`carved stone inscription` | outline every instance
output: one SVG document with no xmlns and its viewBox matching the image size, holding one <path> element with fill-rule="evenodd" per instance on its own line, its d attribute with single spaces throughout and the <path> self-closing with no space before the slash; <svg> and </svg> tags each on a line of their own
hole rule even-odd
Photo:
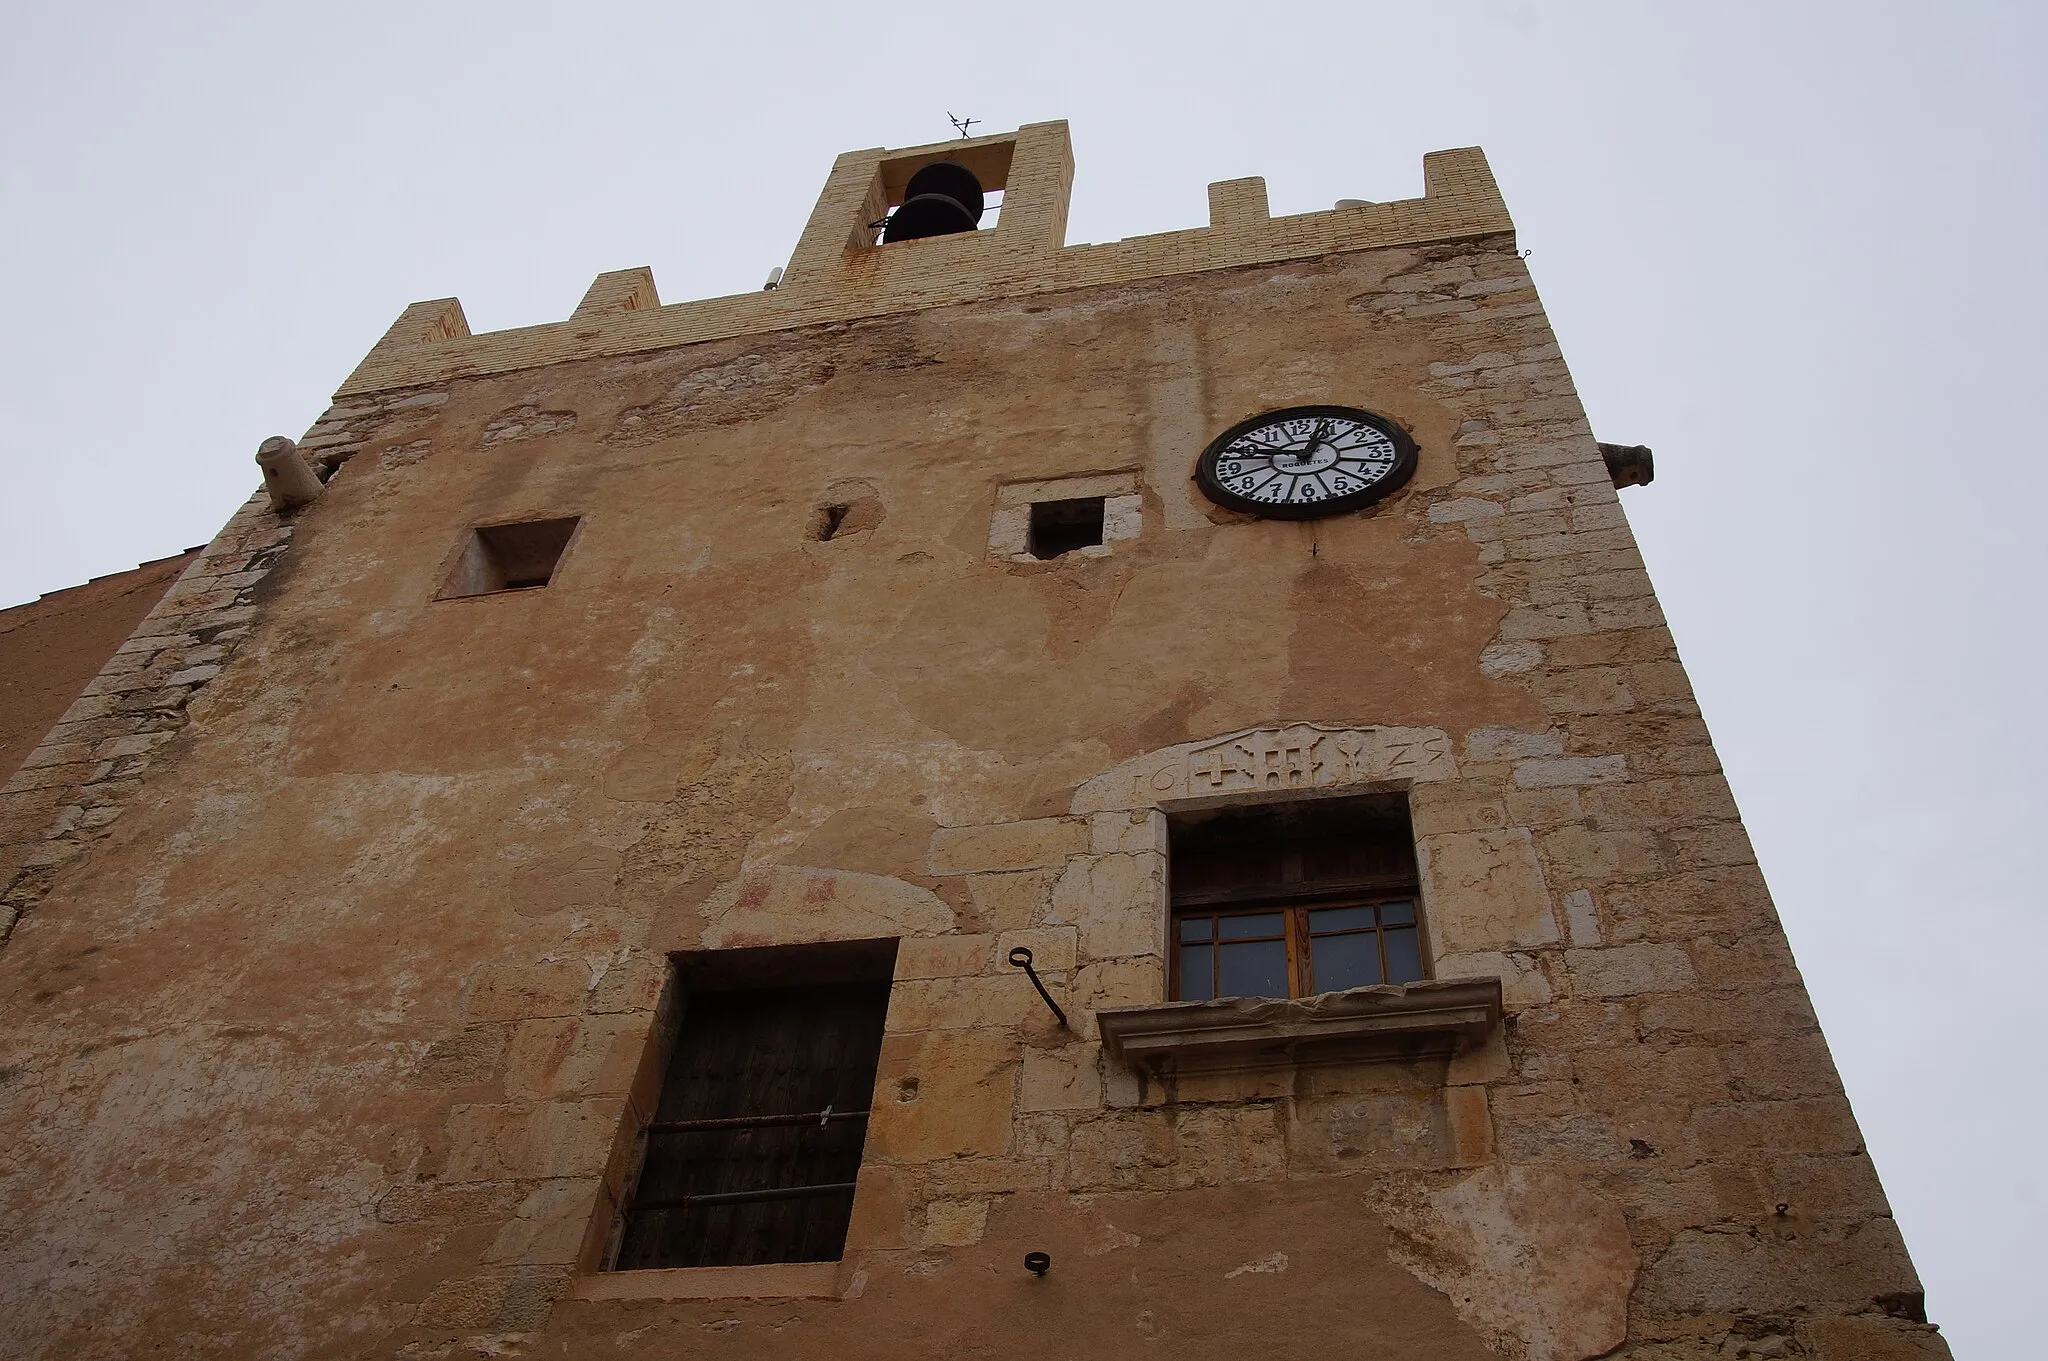
<svg viewBox="0 0 2048 1361">
<path fill-rule="evenodd" d="M 1447 778 L 1455 773 L 1448 736 L 1438 729 L 1385 727 L 1341 728 L 1297 722 L 1176 746 L 1127 761 L 1080 786 L 1071 809 L 1075 814 L 1138 807 L 1216 795 L 1274 793 L 1327 789 L 1372 782 Z"/>
</svg>

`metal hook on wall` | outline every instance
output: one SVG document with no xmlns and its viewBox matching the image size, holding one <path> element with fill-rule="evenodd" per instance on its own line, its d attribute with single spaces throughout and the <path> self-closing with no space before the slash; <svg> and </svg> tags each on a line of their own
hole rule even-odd
<svg viewBox="0 0 2048 1361">
<path fill-rule="evenodd" d="M 1064 1010 L 1052 998 L 1033 967 L 1033 956 L 1030 948 L 1019 946 L 1013 948 L 1008 955 L 1008 962 L 1011 966 L 1022 968 L 1041 997 L 1052 1011 L 1062 1028 L 1072 1029 Z"/>
</svg>

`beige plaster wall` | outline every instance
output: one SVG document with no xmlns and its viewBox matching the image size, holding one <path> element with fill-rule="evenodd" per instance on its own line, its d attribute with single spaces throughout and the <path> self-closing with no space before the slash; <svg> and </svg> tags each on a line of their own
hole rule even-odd
<svg viewBox="0 0 2048 1361">
<path fill-rule="evenodd" d="M 0 1351 L 23 1356 L 343 1356 L 1120 1357 L 1156 1345 L 1188 1356 L 1945 1357 L 1912 1314 L 1917 1288 L 1598 452 L 1511 238 L 1497 235 L 965 304 L 354 396 L 328 423 L 348 459 L 261 585 L 250 629 L 110 834 L 57 872 L 0 957 Z M 1410 790 L 1438 975 L 1502 977 L 1510 1020 L 1482 1051 L 1164 1103 L 1100 1053 L 1089 1013 L 1162 998 L 1163 806 L 1246 792 L 1210 754 L 1227 738 L 1255 768 L 1270 741 L 1329 745 L 1301 784 Z M 875 935 L 904 938 L 848 1258 L 836 1268 L 700 1298 L 601 1299 L 584 1262 L 670 949 Z M 1188 482 L 1202 444 L 1245 414 L 1299 402 L 1356 403 L 1403 421 L 1423 451 L 1413 484 L 1370 513 L 1305 524 L 1245 520 L 1209 507 Z M 1034 563 L 991 548 L 1006 485 L 1100 474 L 1136 485 L 1136 533 L 1105 554 Z M 571 513 L 583 524 L 546 590 L 434 600 L 471 526 Z M 1078 1023 L 1063 1034 L 1002 955 L 1029 943 Z M 863 507 L 830 542 L 807 537 L 820 504 Z M 1018 1264 L 1035 1247 L 1056 1257 L 1042 1283 Z"/>
</svg>

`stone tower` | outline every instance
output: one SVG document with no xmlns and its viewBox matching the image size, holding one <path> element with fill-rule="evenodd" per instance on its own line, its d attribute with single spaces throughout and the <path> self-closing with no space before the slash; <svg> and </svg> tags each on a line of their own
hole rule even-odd
<svg viewBox="0 0 2048 1361">
<path fill-rule="evenodd" d="M 1647 455 L 1596 444 L 1478 150 L 1429 155 L 1424 198 L 1273 218 L 1258 179 L 1211 185 L 1209 226 L 1101 245 L 1064 244 L 1071 157 L 1063 123 L 996 136 L 839 158 L 777 288 L 664 306 L 646 269 L 602 274 L 566 322 L 473 336 L 453 299 L 408 307 L 302 441 L 265 444 L 265 486 L 105 665 L 0 796 L 7 938 L 0 960 L 0 1352 L 25 1357 L 1106 1357 L 1945 1358 L 1616 497 Z"/>
</svg>

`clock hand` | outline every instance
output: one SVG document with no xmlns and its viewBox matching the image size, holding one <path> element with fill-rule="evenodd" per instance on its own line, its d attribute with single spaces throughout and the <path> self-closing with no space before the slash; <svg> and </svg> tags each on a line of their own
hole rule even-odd
<svg viewBox="0 0 2048 1361">
<path fill-rule="evenodd" d="M 1325 441 L 1325 433 L 1328 427 L 1328 421 L 1319 421 L 1302 449 L 1295 452 L 1297 461 L 1305 463 L 1311 460 L 1317 447 Z"/>
</svg>

